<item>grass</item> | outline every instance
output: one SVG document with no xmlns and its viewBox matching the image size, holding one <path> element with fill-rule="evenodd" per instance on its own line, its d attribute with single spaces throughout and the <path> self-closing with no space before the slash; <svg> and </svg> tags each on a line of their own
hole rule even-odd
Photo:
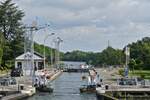
<svg viewBox="0 0 150 100">
<path fill-rule="evenodd" d="M 129 72 L 129 76 L 134 76 L 143 77 L 145 79 L 150 79 L 150 70 L 134 70 L 134 72 L 132 71 Z"/>
<path fill-rule="evenodd" d="M 11 71 L 9 70 L 2 70 L 4 71 L 0 70 L 0 76 L 8 73 L 9 72 Z"/>
</svg>

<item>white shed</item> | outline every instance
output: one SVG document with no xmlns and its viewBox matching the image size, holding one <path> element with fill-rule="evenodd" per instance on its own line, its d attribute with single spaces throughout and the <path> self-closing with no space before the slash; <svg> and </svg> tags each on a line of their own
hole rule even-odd
<svg viewBox="0 0 150 100">
<path fill-rule="evenodd" d="M 32 54 L 29 52 L 27 52 L 19 56 L 15 59 L 15 68 L 22 68 L 23 70 L 23 74 L 25 75 L 29 75 L 31 72 L 32 68 L 31 64 L 32 64 L 31 60 Z M 34 66 L 35 70 L 42 70 L 44 67 L 44 63 L 43 65 L 44 59 L 44 57 L 39 54 L 35 52 L 33 56 L 34 60 Z"/>
</svg>

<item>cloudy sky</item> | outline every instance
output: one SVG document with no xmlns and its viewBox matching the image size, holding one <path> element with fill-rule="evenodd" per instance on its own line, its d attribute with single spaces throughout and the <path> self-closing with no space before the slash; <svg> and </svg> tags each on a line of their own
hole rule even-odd
<svg viewBox="0 0 150 100">
<path fill-rule="evenodd" d="M 45 35 L 49 33 L 54 32 L 58 35 L 48 38 L 46 41 L 46 45 L 52 46 L 51 42 L 52 38 L 59 36 L 64 40 L 61 46 L 61 51 L 71 51 L 76 49 L 86 51 L 96 51 L 94 52 L 100 51 L 106 48 L 108 44 L 108 40 L 110 41 L 110 45 L 115 48 L 122 48 L 129 43 L 133 42 L 143 37 L 150 36 L 150 12 L 149 14 L 150 6 L 150 0 L 13 0 L 25 13 L 24 22 L 30 25 L 33 20 L 37 20 L 38 24 L 41 25 L 48 23 L 50 23 L 51 27 L 47 29 L 39 31 L 35 36 L 34 40 L 40 43 L 43 43 Z"/>
</svg>

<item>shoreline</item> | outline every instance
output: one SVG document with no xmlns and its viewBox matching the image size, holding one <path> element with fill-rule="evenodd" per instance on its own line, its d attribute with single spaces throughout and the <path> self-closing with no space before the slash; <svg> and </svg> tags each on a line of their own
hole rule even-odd
<svg viewBox="0 0 150 100">
<path fill-rule="evenodd" d="M 62 74 L 63 72 L 64 71 L 60 70 L 54 74 L 49 80 L 52 81 L 54 80 Z"/>
</svg>

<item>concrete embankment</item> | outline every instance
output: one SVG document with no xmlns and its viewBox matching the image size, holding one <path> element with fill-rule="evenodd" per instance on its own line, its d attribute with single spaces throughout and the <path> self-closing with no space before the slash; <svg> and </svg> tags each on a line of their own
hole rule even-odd
<svg viewBox="0 0 150 100">
<path fill-rule="evenodd" d="M 97 93 L 96 96 L 97 96 L 97 100 L 119 100 L 119 99 L 112 97 L 106 94 L 101 94 Z"/>
<path fill-rule="evenodd" d="M 3 97 L 1 100 L 21 100 L 29 97 L 29 95 L 27 94 L 17 93 L 19 94 L 15 94 Z"/>
<path fill-rule="evenodd" d="M 103 78 L 103 82 L 101 86 L 101 87 L 96 89 L 97 93 L 97 96 L 98 100 L 126 100 L 124 99 L 131 100 L 150 100 L 150 87 L 149 85 L 145 86 L 144 84 L 141 84 L 142 82 L 143 81 L 136 83 L 137 81 L 138 80 L 130 79 L 129 77 L 127 81 L 127 79 L 123 81 L 123 78 L 119 75 L 117 75 L 120 68 L 98 68 L 100 69 L 96 69 L 96 70 L 100 76 L 101 77 Z M 119 84 L 119 85 L 117 84 L 122 82 L 124 85 Z M 121 79 L 122 81 L 118 82 L 120 81 L 116 79 Z M 136 84 L 135 86 L 135 82 Z"/>
<path fill-rule="evenodd" d="M 150 87 L 134 86 L 110 86 L 109 88 L 105 89 L 101 88 L 97 89 L 97 94 L 98 100 L 103 100 L 104 97 L 104 99 L 105 100 L 105 98 L 111 98 L 111 100 L 125 100 L 123 99 L 131 100 L 129 99 L 134 100 L 150 100 Z"/>
<path fill-rule="evenodd" d="M 17 93 L 9 95 L 3 96 L 5 97 L 0 98 L 0 100 L 21 100 L 29 97 L 35 94 L 36 94 L 36 90 L 34 86 L 33 88 L 31 84 L 29 85 L 24 83 L 23 85 L 23 77 L 22 79 L 22 84 L 21 83 L 19 87 L 22 85 L 23 86 L 23 89 L 21 90 Z M 59 71 L 61 70 L 57 71 L 54 73 L 52 75 L 49 80 L 51 81 L 55 80 L 58 76 L 60 76 L 63 71 Z M 30 82 L 25 82 L 28 83 L 32 83 Z"/>
<path fill-rule="evenodd" d="M 61 71 L 58 71 L 54 74 L 53 74 L 49 80 L 52 81 L 54 80 L 63 73 L 62 69 Z"/>
<path fill-rule="evenodd" d="M 35 87 L 33 87 L 29 85 L 20 85 L 19 87 L 23 86 L 22 90 L 21 87 L 18 92 L 19 93 L 9 94 L 11 95 L 8 94 L 0 99 L 3 100 L 21 100 L 29 97 L 35 94 L 36 92 Z"/>
</svg>

